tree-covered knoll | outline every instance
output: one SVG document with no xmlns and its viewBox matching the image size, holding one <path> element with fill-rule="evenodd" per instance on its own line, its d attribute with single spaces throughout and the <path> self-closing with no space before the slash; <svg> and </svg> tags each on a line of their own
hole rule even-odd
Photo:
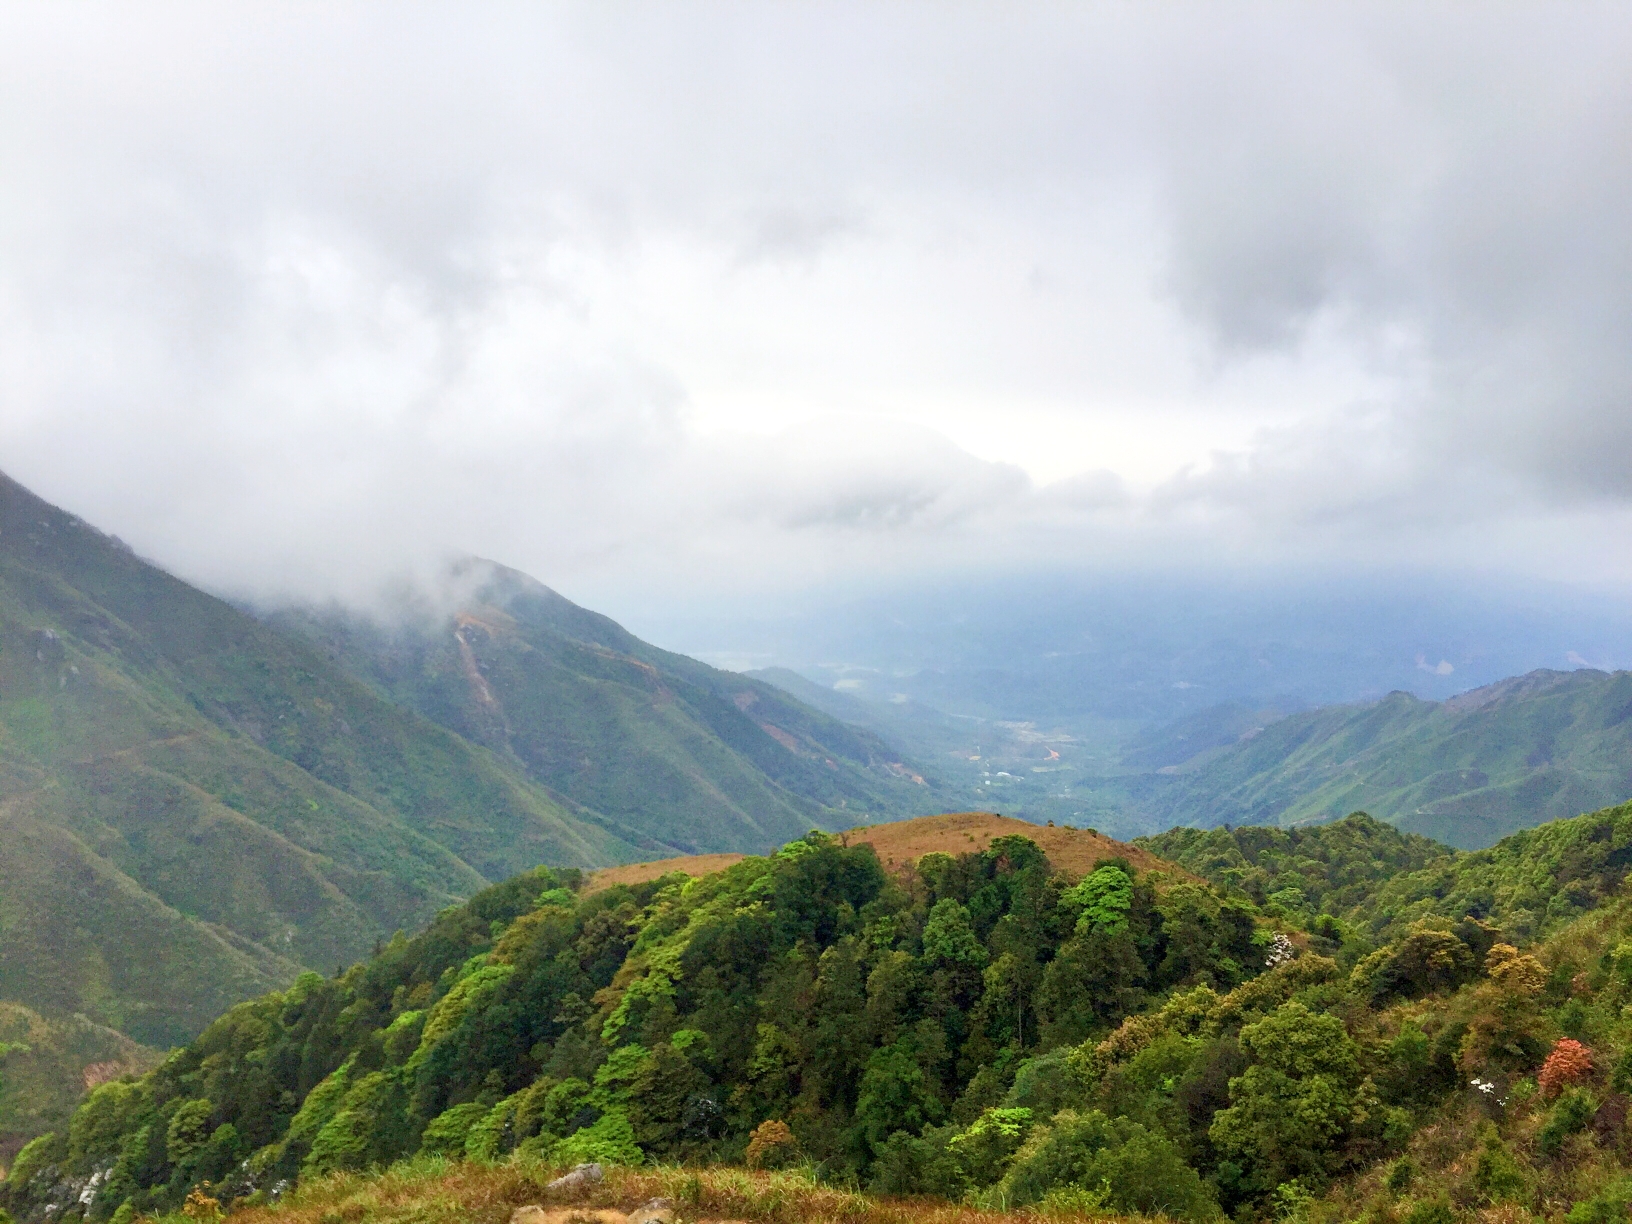
<svg viewBox="0 0 1632 1224">
<path fill-rule="evenodd" d="M 1180 827 L 1152 837 L 1136 839 L 1134 843 L 1217 884 L 1246 893 L 1260 907 L 1273 906 L 1289 914 L 1343 914 L 1365 901 L 1383 880 L 1455 857 L 1450 848 L 1419 835 L 1404 833 L 1363 813 L 1355 813 L 1334 822 L 1283 829 L 1271 825 L 1206 828 Z"/>
<path fill-rule="evenodd" d="M 1632 809 L 1619 808 L 1531 832 L 1489 852 L 1446 859 L 1410 842 L 1393 848 L 1401 870 L 1356 902 L 1342 862 L 1389 838 L 1361 818 L 1289 850 L 1247 833 L 1249 874 L 1223 887 L 1107 861 L 1077 880 L 1058 874 L 1033 842 L 1010 836 L 977 853 L 927 855 L 899 872 L 885 872 L 872 850 L 813 833 L 777 852 L 695 880 L 681 875 L 583 893 L 576 873 L 538 869 L 491 888 L 333 979 L 308 973 L 289 989 L 237 1006 L 148 1075 L 99 1086 L 66 1128 L 25 1148 L 0 1192 L 0 1206 L 31 1222 L 174 1210 L 194 1187 L 224 1203 L 264 1201 L 291 1183 L 419 1156 L 560 1166 L 591 1158 L 622 1165 L 805 1162 L 815 1176 L 890 1194 L 931 1194 L 991 1206 L 1216 1218 L 1452 1224 L 1503 1204 L 1592 1224 L 1632 1199 L 1622 1161 L 1632 1088 L 1632 916 L 1622 885 L 1632 845 Z M 1285 904 L 1287 861 L 1321 902 L 1346 905 L 1342 919 Z M 1274 867 L 1265 906 L 1250 897 L 1251 873 Z"/>
<path fill-rule="evenodd" d="M 127 1199 L 143 1211 L 177 1204 L 191 1186 L 206 1181 L 245 1196 L 299 1175 L 379 1164 L 422 1150 L 494 1157 L 517 1149 L 554 1158 L 740 1160 L 761 1123 L 786 1119 L 802 1151 L 829 1169 L 885 1182 L 911 1177 L 915 1142 L 946 1142 L 968 1131 L 969 1186 L 996 1180 L 1008 1163 L 1002 1149 L 1067 1084 L 1064 1055 L 1181 986 L 1226 991 L 1261 971 L 1271 942 L 1248 906 L 1195 883 L 1163 883 L 1110 863 L 1076 883 L 1057 876 L 1032 842 L 1005 837 L 980 854 L 927 856 L 902 876 L 886 874 L 872 851 L 815 835 L 701 880 L 676 877 L 577 896 L 574 876 L 540 869 L 490 889 L 337 978 L 305 975 L 290 990 L 238 1005 L 144 1079 L 98 1088 L 66 1131 L 27 1148 L 7 1185 L 13 1211 L 39 1212 L 65 1184 L 102 1174 L 88 1213 L 102 1219 Z M 1091 1141 L 1117 1159 L 1181 1168 L 1183 1147 L 1142 1123 L 1108 1120 Z M 1197 1180 L 1187 1209 L 1203 1213 L 1208 1201 Z M 1117 1194 L 1145 1193 L 1116 1174 Z"/>
</svg>

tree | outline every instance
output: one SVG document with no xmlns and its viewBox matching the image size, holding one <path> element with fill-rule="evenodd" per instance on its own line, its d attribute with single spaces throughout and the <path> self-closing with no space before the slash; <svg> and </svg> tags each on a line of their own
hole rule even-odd
<svg viewBox="0 0 1632 1224">
<path fill-rule="evenodd" d="M 917 1053 L 910 1040 L 905 1039 L 872 1052 L 864 1073 L 855 1115 L 857 1132 L 871 1153 L 881 1150 L 892 1133 L 902 1130 L 917 1134 L 926 1123 L 939 1121 L 944 1113 L 943 1106 L 918 1062 Z"/>
<path fill-rule="evenodd" d="M 1303 1003 L 1293 1000 L 1240 1032 L 1240 1045 L 1251 1061 L 1243 1074 L 1229 1082 L 1230 1107 L 1217 1113 L 1208 1133 L 1221 1152 L 1243 1159 L 1252 1185 L 1261 1193 L 1299 1176 L 1323 1177 L 1330 1169 L 1334 1148 L 1348 1126 L 1359 1072 L 1358 1048 L 1335 1016 L 1312 1013 Z"/>
<path fill-rule="evenodd" d="M 1166 1216 L 1187 1221 L 1205 1221 L 1217 1215 L 1217 1208 L 1194 1169 L 1187 1165 L 1169 1141 L 1140 1124 L 1124 1118 L 1110 1118 L 1095 1109 L 1080 1114 L 1064 1111 L 1022 1148 L 1001 1185 L 1001 1197 L 1009 1208 L 1041 1202 L 1049 1191 L 1071 1187 L 1106 1192 L 1105 1205 L 1117 1212 Z"/>
</svg>

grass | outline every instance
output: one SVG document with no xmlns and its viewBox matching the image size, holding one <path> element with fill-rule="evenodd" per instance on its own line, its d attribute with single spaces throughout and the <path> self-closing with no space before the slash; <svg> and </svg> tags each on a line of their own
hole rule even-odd
<svg viewBox="0 0 1632 1224">
<path fill-rule="evenodd" d="M 506 1224 L 514 1207 L 540 1203 L 564 1224 L 587 1224 L 603 1212 L 628 1212 L 657 1197 L 670 1200 L 679 1221 L 744 1221 L 753 1224 L 992 1224 L 1015 1216 L 935 1199 L 880 1198 L 820 1183 L 808 1168 L 769 1173 L 733 1167 L 691 1168 L 672 1166 L 608 1169 L 605 1181 L 572 1195 L 549 1194 L 543 1187 L 566 1170 L 523 1159 L 489 1165 L 421 1156 L 373 1174 L 338 1174 L 305 1182 L 275 1205 L 241 1208 L 231 1214 L 235 1224 Z M 1072 1211 L 1068 1205 L 1049 1212 L 1055 1217 L 1111 1219 L 1098 1213 Z M 178 1212 L 150 1224 L 199 1224 Z"/>
</svg>

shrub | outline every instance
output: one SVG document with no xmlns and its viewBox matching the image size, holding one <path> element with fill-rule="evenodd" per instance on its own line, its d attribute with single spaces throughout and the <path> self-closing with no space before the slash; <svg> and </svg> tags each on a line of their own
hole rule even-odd
<svg viewBox="0 0 1632 1224">
<path fill-rule="evenodd" d="M 1108 1187 L 1106 1203 L 1112 1210 L 1126 1213 L 1159 1214 L 1190 1221 L 1205 1221 L 1217 1215 L 1217 1208 L 1196 1173 L 1166 1139 L 1125 1118 L 1110 1119 L 1095 1109 L 1079 1115 L 1067 1110 L 1038 1132 L 1017 1155 L 998 1196 L 1008 1206 L 1022 1206 L 1042 1201 L 1050 1190 L 1071 1186 L 1091 1188 Z"/>
<path fill-rule="evenodd" d="M 752 1133 L 746 1154 L 746 1162 L 750 1168 L 778 1169 L 797 1161 L 800 1154 L 798 1140 L 784 1121 L 772 1119 L 762 1122 Z"/>
<path fill-rule="evenodd" d="M 202 1187 L 194 1187 L 187 1196 L 182 1208 L 182 1213 L 192 1221 L 212 1221 L 218 1219 L 222 1214 L 219 1200 L 206 1194 Z"/>
<path fill-rule="evenodd" d="M 1493 1204 L 1504 1201 L 1516 1201 L 1522 1199 L 1526 1190 L 1526 1182 L 1522 1170 L 1496 1134 L 1491 1133 L 1486 1139 L 1476 1160 L 1473 1176 L 1474 1190 L 1483 1201 Z"/>
<path fill-rule="evenodd" d="M 1568 1086 L 1584 1084 L 1592 1078 L 1594 1067 L 1591 1050 L 1576 1040 L 1566 1037 L 1557 1042 L 1545 1061 L 1537 1078 L 1538 1086 L 1544 1098 L 1550 1100 L 1556 1097 Z"/>
<path fill-rule="evenodd" d="M 1403 1224 L 1456 1224 L 1455 1212 L 1448 1198 L 1443 1195 L 1421 1200 L 1414 1204 L 1404 1218 Z"/>
<path fill-rule="evenodd" d="M 1566 1216 L 1566 1224 L 1625 1224 L 1632 1204 L 1632 1183 L 1627 1179 L 1621 1179 L 1603 1188 L 1593 1198 L 1576 1203 Z"/>
<path fill-rule="evenodd" d="M 422 1138 L 421 1149 L 425 1153 L 457 1156 L 463 1154 L 468 1133 L 474 1124 L 488 1113 L 487 1107 L 477 1102 L 467 1102 L 450 1108 L 435 1118 L 425 1127 Z"/>
<path fill-rule="evenodd" d="M 870 1189 L 876 1194 L 897 1195 L 933 1194 L 952 1200 L 960 1199 L 969 1188 L 969 1183 L 948 1144 L 955 1127 L 927 1128 L 923 1138 L 913 1136 L 903 1130 L 895 1132 L 879 1151 L 874 1163 Z"/>
<path fill-rule="evenodd" d="M 632 1125 L 626 1113 L 613 1109 L 604 1114 L 595 1122 L 556 1144 L 550 1156 L 554 1162 L 567 1165 L 592 1162 L 624 1166 L 638 1166 L 644 1162 L 644 1154 L 635 1141 Z"/>
<path fill-rule="evenodd" d="M 1552 1110 L 1537 1136 L 1537 1147 L 1548 1155 L 1556 1154 L 1570 1135 L 1580 1132 L 1590 1123 L 1595 1112 L 1595 1105 L 1590 1096 L 1583 1090 L 1576 1088 L 1566 1091 Z"/>
</svg>

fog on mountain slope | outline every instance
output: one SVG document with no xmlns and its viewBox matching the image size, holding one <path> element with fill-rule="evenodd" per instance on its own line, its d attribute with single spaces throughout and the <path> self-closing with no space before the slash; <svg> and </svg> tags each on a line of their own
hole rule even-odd
<svg viewBox="0 0 1632 1224">
<path fill-rule="evenodd" d="M 487 561 L 460 562 L 462 597 L 451 613 L 381 621 L 340 609 L 285 608 L 268 614 L 268 622 L 312 640 L 337 663 L 393 700 L 485 747 L 558 795 L 591 811 L 635 843 L 674 853 L 767 850 L 815 826 L 838 828 L 872 819 L 946 810 L 945 791 L 876 735 L 793 700 L 782 689 L 651 646 L 606 617 L 579 607 L 528 576 Z"/>
<path fill-rule="evenodd" d="M 143 562 L 114 540 L 0 476 L 0 995 L 57 1017 L 78 1013 L 154 1045 L 184 1040 L 230 1003 L 288 981 L 304 967 L 330 971 L 491 882 L 542 862 L 591 866 L 670 854 L 705 841 L 724 849 L 763 850 L 809 827 L 887 814 L 886 801 L 936 803 L 933 791 L 877 742 L 768 689 L 646 647 L 611 624 L 512 574 L 515 616 L 478 634 L 474 621 L 420 644 L 432 667 L 403 675 L 400 693 L 371 671 L 361 680 L 305 638 L 267 625 Z M 409 708 L 415 693 L 470 734 L 468 739 Z M 579 788 L 574 770 L 586 755 L 591 778 L 614 777 L 603 789 Z M 541 707 L 570 692 L 577 703 L 552 724 Z M 670 768 L 670 787 L 639 790 L 642 771 L 659 780 L 658 761 Z M 503 722 L 505 740 L 473 719 L 486 712 Z M 614 810 L 597 811 L 575 789 Z M 526 609 L 547 617 L 528 628 Z"/>
</svg>

